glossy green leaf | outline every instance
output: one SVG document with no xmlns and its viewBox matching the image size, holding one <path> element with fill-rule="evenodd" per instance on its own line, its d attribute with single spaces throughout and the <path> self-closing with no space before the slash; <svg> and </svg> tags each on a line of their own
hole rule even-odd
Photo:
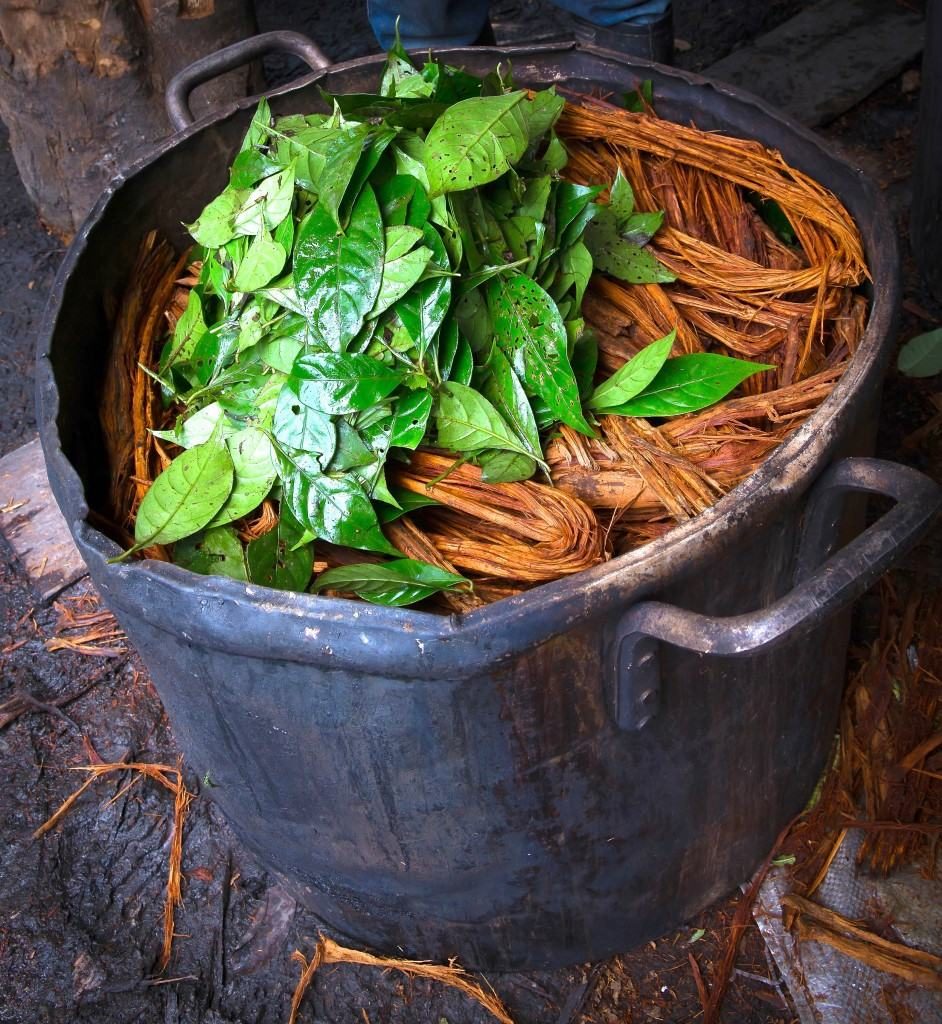
<svg viewBox="0 0 942 1024">
<path fill-rule="evenodd" d="M 331 352 L 302 355 L 296 362 L 292 371 L 298 382 L 297 395 L 307 407 L 331 414 L 341 414 L 369 408 L 388 396 L 405 378 L 407 372 L 398 366 L 390 366 L 364 354 L 341 354 Z"/>
<path fill-rule="evenodd" d="M 565 105 L 564 99 L 556 94 L 554 88 L 536 92 L 532 100 L 526 107 L 529 145 L 532 145 L 542 139 L 553 126 L 562 112 Z"/>
<path fill-rule="evenodd" d="M 211 521 L 210 526 L 218 526 L 233 522 L 254 511 L 269 494 L 277 476 L 275 453 L 269 436 L 263 431 L 255 427 L 248 427 L 231 436 L 227 442 L 234 470 L 234 480 L 231 492 L 226 502 Z"/>
<path fill-rule="evenodd" d="M 541 397 L 560 420 L 580 432 L 591 434 L 592 430 L 582 413 L 578 387 L 568 357 L 568 342 L 565 328 L 556 305 L 547 293 L 532 279 L 519 275 L 508 280 L 497 278 L 489 286 L 488 299 L 496 340 L 528 391 Z"/>
<path fill-rule="evenodd" d="M 479 451 L 494 448 L 529 454 L 523 442 L 517 437 L 492 404 L 482 395 L 470 387 L 454 382 L 448 382 L 442 386 L 436 410 L 436 426 L 439 444 L 445 448 L 459 453 Z"/>
<path fill-rule="evenodd" d="M 489 355 L 481 390 L 515 432 L 527 450 L 536 458 L 542 458 L 542 453 L 538 429 L 528 397 L 509 360 L 501 349 L 495 346 Z"/>
<path fill-rule="evenodd" d="M 481 453 L 477 460 L 482 472 L 482 481 L 489 483 L 505 483 L 523 481 L 531 478 L 535 472 L 537 467 L 536 460 L 520 453 L 499 450 Z"/>
<path fill-rule="evenodd" d="M 224 245 L 236 235 L 235 219 L 237 214 L 242 208 L 249 194 L 247 191 L 232 188 L 228 188 L 205 206 L 195 223 L 186 226 L 193 238 L 200 244 L 210 249 L 214 249 Z"/>
<path fill-rule="evenodd" d="M 249 543 L 246 548 L 246 559 L 250 580 L 254 583 L 278 589 L 293 591 L 304 591 L 311 578 L 313 567 L 314 544 L 304 541 L 305 532 L 283 503 L 277 527 Z"/>
<path fill-rule="evenodd" d="M 420 229 L 409 227 L 387 229 L 387 242 L 380 289 L 370 315 L 377 316 L 395 304 L 418 282 L 432 257 L 432 250 L 423 245 L 413 249 L 410 245 L 405 251 L 401 250 L 410 236 L 402 235 L 395 237 L 390 245 L 390 232 L 406 230 L 418 232 L 419 240 L 423 235 Z"/>
<path fill-rule="evenodd" d="M 346 232 L 338 234 L 330 214 L 319 204 L 302 224 L 299 231 L 294 264 L 294 275 L 297 293 L 316 335 L 335 352 L 343 351 L 358 332 L 376 300 L 382 279 L 384 240 L 380 211 L 372 187 L 365 185 L 354 205 Z"/>
<path fill-rule="evenodd" d="M 440 194 L 479 186 L 495 180 L 523 156 L 528 142 L 527 121 L 524 105 L 528 103 L 526 92 L 522 90 L 499 96 L 470 98 L 451 106 L 435 123 L 425 139 L 425 163 L 431 194 Z"/>
<path fill-rule="evenodd" d="M 165 360 L 161 360 L 162 366 L 168 368 L 191 359 L 196 345 L 207 329 L 203 313 L 201 297 L 196 288 L 190 290 L 187 300 L 187 306 L 177 322 L 174 331 L 170 353 Z"/>
<path fill-rule="evenodd" d="M 649 386 L 635 397 L 620 406 L 606 410 L 610 414 L 650 417 L 667 417 L 698 411 L 723 399 L 739 384 L 753 374 L 775 368 L 766 364 L 750 362 L 712 353 L 699 353 L 680 356 L 667 361 Z"/>
<path fill-rule="evenodd" d="M 630 184 L 619 167 L 616 172 L 616 176 L 610 190 L 610 198 L 607 210 L 613 218 L 618 229 L 622 230 L 634 211 L 634 194 Z"/>
<path fill-rule="evenodd" d="M 227 500 L 233 485 L 233 463 L 227 447 L 219 432 L 215 432 L 207 441 L 178 455 L 156 479 L 148 490 L 138 510 L 135 527 L 135 550 L 158 544 L 168 544 L 201 530 L 211 521 Z"/>
<path fill-rule="evenodd" d="M 398 400 L 395 405 L 389 440 L 389 446 L 413 450 L 418 447 L 425 435 L 433 402 L 433 395 L 427 391 L 418 390 L 409 392 Z"/>
<path fill-rule="evenodd" d="M 935 376 L 942 372 L 942 327 L 913 337 L 901 347 L 897 361 L 897 366 L 900 373 L 910 377 L 922 378 Z"/>
<path fill-rule="evenodd" d="M 377 197 L 381 207 L 383 223 L 387 226 L 406 225 L 421 227 L 427 222 L 431 208 L 425 188 L 417 178 L 410 174 L 396 174 L 381 184 L 377 190 Z"/>
<path fill-rule="evenodd" d="M 353 593 L 372 603 L 395 607 L 410 605 L 443 591 L 470 584 L 464 578 L 426 563 L 406 558 L 402 558 L 378 564 L 367 563 L 341 566 L 320 573 L 311 589 L 314 593 L 327 589 Z"/>
<path fill-rule="evenodd" d="M 290 214 L 294 193 L 295 173 L 293 163 L 274 174 L 266 178 L 248 194 L 234 218 L 234 226 L 237 234 L 248 235 L 257 235 L 264 229 L 272 230 Z"/>
<path fill-rule="evenodd" d="M 330 542 L 355 548 L 393 554 L 399 554 L 382 534 L 374 507 L 359 483 L 349 474 L 337 476 L 326 475 L 307 477 L 297 474 L 283 481 L 283 498 L 300 524 L 317 537 Z"/>
<path fill-rule="evenodd" d="M 190 571 L 206 575 L 220 575 L 243 581 L 248 580 L 248 575 L 245 554 L 242 544 L 234 529 L 227 526 L 217 526 L 180 540 L 174 545 L 173 556 L 174 563 Z"/>
<path fill-rule="evenodd" d="M 623 240 L 633 245 L 642 246 L 646 245 L 654 236 L 663 224 L 664 216 L 663 210 L 654 212 L 638 213 L 632 214 L 622 226 L 620 233 Z"/>
<path fill-rule="evenodd" d="M 267 230 L 263 228 L 253 240 L 233 279 L 234 286 L 240 291 L 252 292 L 265 287 L 282 271 L 288 255 L 281 244 L 273 240 Z"/>
<path fill-rule="evenodd" d="M 602 411 L 620 406 L 627 402 L 646 389 L 653 381 L 668 358 L 676 338 L 676 330 L 672 330 L 669 334 L 647 345 L 632 357 L 611 376 L 597 387 L 593 393 L 589 402 L 591 408 Z"/>
<path fill-rule="evenodd" d="M 275 410 L 272 431 L 275 439 L 282 447 L 316 456 L 321 471 L 328 466 L 337 448 L 337 428 L 332 418 L 323 411 L 311 408 L 301 401 L 298 391 L 300 382 L 294 378 L 289 378 L 280 392 Z"/>
<path fill-rule="evenodd" d="M 593 259 L 596 269 L 601 270 L 629 283 L 637 284 L 658 283 L 669 283 L 676 279 L 675 275 L 648 251 L 623 239 L 610 218 L 598 217 L 588 224 L 583 239 Z"/>
<path fill-rule="evenodd" d="M 425 495 L 398 488 L 392 488 L 390 493 L 398 505 L 385 505 L 379 508 L 378 516 L 381 523 L 386 524 L 394 521 L 407 514 L 427 507 L 441 505 L 438 501 Z"/>
</svg>

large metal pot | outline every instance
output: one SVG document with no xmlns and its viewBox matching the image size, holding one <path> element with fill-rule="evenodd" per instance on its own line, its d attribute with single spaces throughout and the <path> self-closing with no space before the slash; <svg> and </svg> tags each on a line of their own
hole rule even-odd
<svg viewBox="0 0 942 1024">
<path fill-rule="evenodd" d="M 848 636 L 848 605 L 925 530 L 939 504 L 939 489 L 911 469 L 858 456 L 870 449 L 898 297 L 898 257 L 893 226 L 877 189 L 814 136 L 744 93 L 685 73 L 567 45 L 443 52 L 442 58 L 480 72 L 509 56 L 519 81 L 615 92 L 650 77 L 662 116 L 760 140 L 837 193 L 858 221 L 873 275 L 870 320 L 859 351 L 830 398 L 759 470 L 715 507 L 654 543 L 591 570 L 463 616 L 448 617 L 269 590 L 153 562 L 107 565 L 117 546 L 88 522 L 107 478 L 95 402 L 108 353 L 107 300 L 121 292 L 143 232 L 156 227 L 183 245 L 182 228 L 224 184 L 227 162 L 251 115 L 251 100 L 185 129 L 111 186 L 74 242 L 54 286 L 39 349 L 38 390 L 42 439 L 52 486 L 95 581 L 149 667 L 190 767 L 213 780 L 212 795 L 249 849 L 291 880 L 337 935 L 376 947 L 489 967 L 540 967 L 604 957 L 677 924 L 747 877 L 784 823 L 802 807 L 822 771 L 835 729 Z M 378 57 L 317 71 L 271 98 L 275 113 L 310 111 L 319 105 L 318 84 L 332 91 L 371 91 L 379 78 Z M 896 506 L 836 553 L 847 492 L 870 492 L 895 498 Z M 195 81 L 246 56 L 241 50 L 213 58 L 174 84 L 171 110 L 185 120 L 187 90 Z"/>
</svg>

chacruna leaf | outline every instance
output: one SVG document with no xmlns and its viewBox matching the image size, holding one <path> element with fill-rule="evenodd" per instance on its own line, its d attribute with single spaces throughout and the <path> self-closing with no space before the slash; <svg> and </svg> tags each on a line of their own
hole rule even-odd
<svg viewBox="0 0 942 1024">
<path fill-rule="evenodd" d="M 337 352 L 343 352 L 360 330 L 379 293 L 382 277 L 384 246 L 383 228 L 378 204 L 373 189 L 367 184 L 354 204 L 346 231 L 338 232 L 331 214 L 319 204 L 300 226 L 294 264 L 294 277 L 297 294 L 316 334 L 326 346 Z"/>
<path fill-rule="evenodd" d="M 697 353 L 669 359 L 647 387 L 633 398 L 618 407 L 606 409 L 611 414 L 651 417 L 667 417 L 697 411 L 715 403 L 723 398 L 747 377 L 775 368 L 767 364 L 755 363 L 711 353 Z"/>
<path fill-rule="evenodd" d="M 370 602 L 394 607 L 410 605 L 443 591 L 470 584 L 462 577 L 417 560 L 402 558 L 379 564 L 353 564 L 327 570 L 318 576 L 311 588 L 314 593 L 326 589 L 354 593 Z"/>
<path fill-rule="evenodd" d="M 931 377 L 942 373 L 942 327 L 916 336 L 905 343 L 900 350 L 896 366 L 902 374 L 912 377 Z"/>
<path fill-rule="evenodd" d="M 183 452 L 154 480 L 139 507 L 135 523 L 135 546 L 124 555 L 154 545 L 168 544 L 202 530 L 224 505 L 233 487 L 233 461 L 220 432 L 216 431 L 206 442 Z"/>
<path fill-rule="evenodd" d="M 473 97 L 460 102 L 447 109 L 431 128 L 425 141 L 425 166 L 432 195 L 463 190 L 495 181 L 523 156 L 528 142 L 528 131 L 524 105 L 528 103 L 526 91 L 520 90 L 499 96 Z"/>
<path fill-rule="evenodd" d="M 676 330 L 672 330 L 669 334 L 645 347 L 621 367 L 610 377 L 595 389 L 589 402 L 591 408 L 602 411 L 622 405 L 637 395 L 650 385 L 667 360 L 676 337 Z"/>
</svg>

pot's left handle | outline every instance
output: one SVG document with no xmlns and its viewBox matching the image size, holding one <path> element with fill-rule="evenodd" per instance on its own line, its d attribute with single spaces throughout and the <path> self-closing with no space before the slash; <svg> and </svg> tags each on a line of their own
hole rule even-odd
<svg viewBox="0 0 942 1024">
<path fill-rule="evenodd" d="M 254 36 L 231 45 L 197 60 L 177 73 L 167 85 L 165 98 L 168 115 L 175 130 L 183 131 L 195 122 L 189 106 L 190 93 L 199 85 L 272 52 L 286 52 L 304 61 L 314 72 L 330 66 L 330 60 L 312 40 L 300 33 L 289 31 L 274 31 Z"/>
<path fill-rule="evenodd" d="M 660 643 L 707 655 L 748 656 L 815 629 L 861 596 L 885 571 L 893 566 L 928 530 L 942 505 L 942 491 L 934 481 L 913 469 L 880 459 L 851 457 L 834 464 L 814 486 L 807 505 L 797 560 L 796 586 L 768 608 L 730 617 L 712 617 L 656 601 L 643 601 L 628 610 L 617 625 L 611 653 L 615 693 L 615 719 L 623 729 L 641 729 L 658 711 L 660 688 Z M 843 496 L 856 491 L 892 498 L 896 504 L 838 552 L 832 553 L 837 540 Z"/>
</svg>

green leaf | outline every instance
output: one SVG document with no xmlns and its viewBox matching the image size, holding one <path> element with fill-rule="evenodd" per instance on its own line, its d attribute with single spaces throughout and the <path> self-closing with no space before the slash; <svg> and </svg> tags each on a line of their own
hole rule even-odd
<svg viewBox="0 0 942 1024">
<path fill-rule="evenodd" d="M 633 245 L 642 246 L 646 245 L 662 226 L 664 215 L 664 211 L 633 213 L 624 224 L 620 233 L 623 239 Z"/>
<path fill-rule="evenodd" d="M 594 334 L 590 331 L 586 331 L 574 345 L 571 357 L 571 364 L 578 383 L 579 393 L 584 403 L 592 393 L 598 358 L 598 343 Z"/>
<path fill-rule="evenodd" d="M 576 308 L 581 308 L 583 298 L 594 268 L 592 256 L 588 249 L 582 241 L 577 241 L 563 252 L 560 257 L 559 273 L 552 292 L 554 299 L 560 302 L 571 288 L 573 294 L 573 300 Z"/>
<path fill-rule="evenodd" d="M 217 526 L 206 530 L 190 537 L 183 538 L 174 545 L 173 556 L 174 563 L 190 571 L 206 575 L 220 575 L 243 581 L 248 579 L 245 555 L 242 544 L 233 528 L 226 526 Z"/>
<path fill-rule="evenodd" d="M 556 222 L 555 231 L 557 242 L 562 248 L 574 243 L 582 236 L 588 223 L 596 214 L 598 208 L 592 201 L 602 190 L 603 186 L 584 186 L 567 182 L 558 182 L 555 195 Z"/>
<path fill-rule="evenodd" d="M 449 277 L 434 277 L 421 281 L 394 305 L 402 323 L 417 346 L 421 358 L 428 349 L 447 314 L 451 303 L 452 285 Z M 433 257 L 426 267 L 439 266 L 447 269 L 448 263 L 443 244 L 434 227 L 428 223 L 422 232 L 426 247 L 432 251 Z"/>
<path fill-rule="evenodd" d="M 467 339 L 463 335 L 459 337 L 454 358 L 448 372 L 447 379 L 461 384 L 470 385 L 474 371 L 474 354 Z"/>
<path fill-rule="evenodd" d="M 305 590 L 312 574 L 314 547 L 312 543 L 304 541 L 305 532 L 283 503 L 277 527 L 247 545 L 246 554 L 249 576 L 252 582 L 273 588 L 299 592 Z"/>
<path fill-rule="evenodd" d="M 386 524 L 392 522 L 409 513 L 430 506 L 437 506 L 442 504 L 434 499 L 427 496 L 399 488 L 393 488 L 389 494 L 397 502 L 397 506 L 390 505 L 381 507 L 378 511 L 378 516 L 381 523 Z"/>
<path fill-rule="evenodd" d="M 377 196 L 381 206 L 383 223 L 388 227 L 404 224 L 420 228 L 427 222 L 431 208 L 425 188 L 417 178 L 410 174 L 396 174 L 381 184 L 377 190 Z"/>
<path fill-rule="evenodd" d="M 321 573 L 311 588 L 314 593 L 327 589 L 354 593 L 372 603 L 395 607 L 406 606 L 425 599 L 438 592 L 469 584 L 464 578 L 426 563 L 406 558 L 401 558 L 380 564 L 359 564 L 340 566 Z"/>
<path fill-rule="evenodd" d="M 593 259 L 596 268 L 627 282 L 635 284 L 668 283 L 676 280 L 675 275 L 649 252 L 623 239 L 610 218 L 596 217 L 586 228 L 583 239 Z"/>
<path fill-rule="evenodd" d="M 921 378 L 934 376 L 942 372 L 942 327 L 916 336 L 905 343 L 899 351 L 897 366 L 899 372 L 907 376 Z"/>
<path fill-rule="evenodd" d="M 536 93 L 526 108 L 526 113 L 528 125 L 528 140 L 530 145 L 537 143 L 555 124 L 565 105 L 564 99 L 556 94 L 554 87 Z"/>
<path fill-rule="evenodd" d="M 489 355 L 481 391 L 513 429 L 527 450 L 537 459 L 542 457 L 539 433 L 532 409 L 523 387 L 510 362 L 501 349 L 495 346 Z"/>
<path fill-rule="evenodd" d="M 317 456 L 321 471 L 328 466 L 337 448 L 337 429 L 331 417 L 322 411 L 310 408 L 301 401 L 298 391 L 300 383 L 296 378 L 289 378 L 280 392 L 275 411 L 272 430 L 275 440 L 285 448 Z"/>
<path fill-rule="evenodd" d="M 522 157 L 528 144 L 527 123 L 524 105 L 528 103 L 526 91 L 522 90 L 499 96 L 468 98 L 447 109 L 430 130 L 425 141 L 425 163 L 431 194 L 436 195 L 482 185 L 497 179 Z"/>
<path fill-rule="evenodd" d="M 297 393 L 302 402 L 310 408 L 333 414 L 341 414 L 369 408 L 388 396 L 405 378 L 406 372 L 364 354 L 340 354 L 331 352 L 301 355 L 294 365 L 293 374 L 299 381 Z"/>
<path fill-rule="evenodd" d="M 616 172 L 616 176 L 610 190 L 610 200 L 607 208 L 610 215 L 614 217 L 617 228 L 621 231 L 634 212 L 634 194 L 631 186 L 619 167 Z"/>
<path fill-rule="evenodd" d="M 239 190 L 250 191 L 261 179 L 277 172 L 282 167 L 279 162 L 255 149 L 248 149 L 239 153 L 232 165 L 230 172 L 230 187 Z"/>
<path fill-rule="evenodd" d="M 287 254 L 283 246 L 272 239 L 267 230 L 263 228 L 249 246 L 245 256 L 234 276 L 233 283 L 238 290 L 246 292 L 253 292 L 264 287 L 281 272 L 287 258 Z"/>
<path fill-rule="evenodd" d="M 161 360 L 162 369 L 167 369 L 179 363 L 188 361 L 192 356 L 197 343 L 207 329 L 203 313 L 201 296 L 195 287 L 189 291 L 186 308 L 177 322 L 174 332 L 171 350 L 166 360 Z"/>
<path fill-rule="evenodd" d="M 180 454 L 154 481 L 141 502 L 135 524 L 135 544 L 133 550 L 139 550 L 157 544 L 168 544 L 201 530 L 211 521 L 227 500 L 233 485 L 233 463 L 227 447 L 219 432 L 214 432 L 209 440 Z"/>
<path fill-rule="evenodd" d="M 231 426 L 223 415 L 223 409 L 218 402 L 213 402 L 183 419 L 182 423 L 178 422 L 173 430 L 151 430 L 152 434 L 160 439 L 172 442 L 186 449 L 192 448 L 207 441 L 222 420 L 220 428 L 224 438 L 228 433 L 234 433 L 237 429 Z"/>
<path fill-rule="evenodd" d="M 402 225 L 386 228 L 386 248 L 379 293 L 370 314 L 375 317 L 393 305 L 409 291 L 418 281 L 432 257 L 432 250 L 426 246 L 413 247 L 423 236 L 422 230 L 413 226 Z"/>
<path fill-rule="evenodd" d="M 647 109 L 653 106 L 653 85 L 652 80 L 646 79 L 641 82 L 638 88 L 624 94 L 623 99 L 623 104 L 626 110 L 636 113 L 646 113 Z"/>
<path fill-rule="evenodd" d="M 497 450 L 482 453 L 477 459 L 482 471 L 482 480 L 488 483 L 502 483 L 523 481 L 531 478 L 536 470 L 537 464 L 536 460 L 520 453 Z"/>
<path fill-rule="evenodd" d="M 590 398 L 589 405 L 592 409 L 602 411 L 622 405 L 640 393 L 651 384 L 668 358 L 676 337 L 676 330 L 672 330 L 669 334 L 647 345 L 632 357 L 611 376 L 597 387 Z"/>
<path fill-rule="evenodd" d="M 263 145 L 267 142 L 268 138 L 271 120 L 271 111 L 267 99 L 263 97 L 260 101 L 253 115 L 252 121 L 240 147 L 240 152 L 248 151 L 255 147 Z"/>
<path fill-rule="evenodd" d="M 698 411 L 721 400 L 740 383 L 753 374 L 775 368 L 770 365 L 750 362 L 712 353 L 699 353 L 680 356 L 668 360 L 648 387 L 625 404 L 605 410 L 610 414 L 650 417 L 666 417 Z"/>
<path fill-rule="evenodd" d="M 418 390 L 407 393 L 395 403 L 389 442 L 390 447 L 396 447 L 414 450 L 421 442 L 425 434 L 433 402 L 433 395 L 427 391 Z"/>
<path fill-rule="evenodd" d="M 300 226 L 294 263 L 294 275 L 297 293 L 315 332 L 334 352 L 342 352 L 359 331 L 377 298 L 382 280 L 384 237 L 379 208 L 372 187 L 365 185 L 354 205 L 346 233 L 338 234 L 330 214 L 319 204 Z"/>
<path fill-rule="evenodd" d="M 580 432 L 591 434 L 592 430 L 582 413 L 578 387 L 568 357 L 568 342 L 565 328 L 556 305 L 547 293 L 532 279 L 519 275 L 508 280 L 497 278 L 489 285 L 488 300 L 497 342 L 528 390 L 542 398 L 559 419 Z"/>
<path fill-rule="evenodd" d="M 531 454 L 504 421 L 493 405 L 482 395 L 470 387 L 454 382 L 448 382 L 442 386 L 436 411 L 436 425 L 439 445 L 447 449 L 460 453 L 479 451 L 493 448 L 518 452 L 527 455 Z"/>
<path fill-rule="evenodd" d="M 294 194 L 295 172 L 293 163 L 287 167 L 265 179 L 254 189 L 248 195 L 234 217 L 234 226 L 238 235 L 257 235 L 265 228 L 272 230 L 290 214 Z"/>
<path fill-rule="evenodd" d="M 333 476 L 325 475 L 310 477 L 296 474 L 283 481 L 284 499 L 300 524 L 317 537 L 340 545 L 391 554 L 399 554 L 382 534 L 375 509 L 359 483 L 350 475 Z"/>
<path fill-rule="evenodd" d="M 233 522 L 254 511 L 269 494 L 277 476 L 275 453 L 269 436 L 263 431 L 255 427 L 248 427 L 231 436 L 227 442 L 234 469 L 234 483 L 227 501 L 209 524 L 212 528 Z"/>
<path fill-rule="evenodd" d="M 236 235 L 235 220 L 236 214 L 244 205 L 249 192 L 228 188 L 204 207 L 199 217 L 193 224 L 187 225 L 189 232 L 198 243 L 210 249 L 214 249 L 224 245 Z"/>
</svg>

